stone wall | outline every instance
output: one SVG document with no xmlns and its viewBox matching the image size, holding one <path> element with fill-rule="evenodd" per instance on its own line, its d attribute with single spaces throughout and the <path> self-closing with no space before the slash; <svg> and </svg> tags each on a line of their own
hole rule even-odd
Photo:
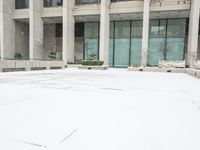
<svg viewBox="0 0 200 150">
<path fill-rule="evenodd" d="M 26 71 L 36 70 L 53 69 L 60 69 L 65 67 L 63 61 L 37 61 L 21 60 L 0 60 L 0 72 L 3 71 L 3 72 L 12 71 L 23 71 L 27 70 Z"/>
<path fill-rule="evenodd" d="M 44 39 L 43 43 L 44 47 L 43 46 L 44 50 L 44 59 L 46 60 L 51 59 L 49 60 L 54 59 L 51 55 L 52 53 L 56 53 L 55 58 L 61 60 L 62 58 L 62 37 L 56 37 L 56 24 L 52 23 L 50 24 L 44 24 L 44 36 L 43 40 Z"/>
<path fill-rule="evenodd" d="M 20 54 L 22 55 L 22 59 L 29 59 L 29 24 L 27 23 L 25 23 L 17 21 L 15 23 L 15 29 L 16 27 L 15 32 L 15 54 Z"/>
</svg>

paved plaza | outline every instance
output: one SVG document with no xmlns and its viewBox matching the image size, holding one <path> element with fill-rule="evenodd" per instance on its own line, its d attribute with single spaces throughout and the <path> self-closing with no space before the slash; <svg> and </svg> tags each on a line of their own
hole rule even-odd
<svg viewBox="0 0 200 150">
<path fill-rule="evenodd" d="M 110 69 L 106 71 L 98 71 L 71 69 L 27 72 L 0 73 L 0 90 L 1 94 L 0 101 L 0 149 L 3 150 L 200 150 L 200 80 L 186 74 L 160 73 L 129 72 L 124 69 Z"/>
</svg>

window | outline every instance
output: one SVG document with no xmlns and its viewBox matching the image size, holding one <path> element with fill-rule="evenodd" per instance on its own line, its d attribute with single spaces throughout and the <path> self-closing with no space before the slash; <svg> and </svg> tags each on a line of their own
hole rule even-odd
<svg viewBox="0 0 200 150">
<path fill-rule="evenodd" d="M 87 4 L 100 3 L 102 1 L 100 0 L 75 0 L 75 4 L 77 5 L 82 4 Z"/>
<path fill-rule="evenodd" d="M 169 19 L 168 22 L 167 27 L 168 25 L 167 35 L 166 56 L 166 60 L 175 61 L 179 61 L 184 60 L 184 54 L 185 44 L 186 26 L 186 19 Z"/>
<path fill-rule="evenodd" d="M 63 32 L 62 25 L 61 23 L 57 23 L 56 26 L 56 37 L 62 37 Z"/>
<path fill-rule="evenodd" d="M 64 5 L 63 4 L 63 0 L 44 0 L 44 7 L 56 7 Z"/>
<path fill-rule="evenodd" d="M 111 0 L 111 2 L 115 2 L 126 1 L 134 1 L 132 0 Z"/>
<path fill-rule="evenodd" d="M 15 9 L 25 9 L 29 8 L 29 0 L 15 0 Z"/>
<path fill-rule="evenodd" d="M 150 24 L 149 39 L 149 43 L 148 60 L 148 65 L 151 66 L 157 66 L 159 62 L 165 59 L 165 46 L 166 28 L 166 20 L 150 20 Z"/>
<path fill-rule="evenodd" d="M 117 67 L 125 67 L 129 66 L 130 47 L 130 21 L 119 21 L 115 22 L 115 38 L 114 47 L 115 51 L 114 56 L 114 66 Z"/>
<path fill-rule="evenodd" d="M 75 37 L 84 37 L 84 23 L 76 23 L 75 26 Z"/>
<path fill-rule="evenodd" d="M 185 19 L 168 19 L 154 20 L 150 20 L 149 42 L 148 61 L 148 65 L 151 66 L 157 66 L 159 62 L 160 61 L 164 60 L 171 61 L 182 61 L 184 60 L 185 50 L 186 39 L 187 29 L 187 19 L 183 18 Z"/>
<path fill-rule="evenodd" d="M 84 41 L 85 45 L 84 54 L 84 59 L 87 60 L 98 60 L 99 56 L 99 24 L 98 22 L 95 22 L 91 23 L 85 23 L 84 26 Z"/>
<path fill-rule="evenodd" d="M 131 49 L 130 60 L 130 64 L 131 66 L 135 66 L 137 67 L 141 65 L 141 57 L 142 41 L 142 21 L 132 21 L 131 32 Z"/>
<path fill-rule="evenodd" d="M 141 21 L 135 20 L 137 21 L 114 21 L 110 23 L 110 30 L 109 59 L 109 65 L 112 67 L 128 67 L 129 65 L 136 66 L 140 66 L 141 62 L 141 56 L 142 36 L 142 21 Z"/>
</svg>

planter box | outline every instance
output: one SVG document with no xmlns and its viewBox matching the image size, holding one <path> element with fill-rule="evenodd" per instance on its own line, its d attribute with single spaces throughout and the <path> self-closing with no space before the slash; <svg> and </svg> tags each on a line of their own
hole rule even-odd
<svg viewBox="0 0 200 150">
<path fill-rule="evenodd" d="M 77 67 L 80 69 L 91 70 L 106 70 L 109 68 L 106 66 L 90 66 L 82 65 Z"/>
<path fill-rule="evenodd" d="M 40 70 L 51 69 L 60 69 L 64 68 L 64 64 L 63 61 L 47 61 L 31 60 L 33 61 L 29 60 L 0 60 L 0 72 L 5 72 L 22 71 Z"/>
<path fill-rule="evenodd" d="M 185 68 L 185 61 L 162 61 L 160 62 L 159 63 L 159 68 Z"/>
</svg>

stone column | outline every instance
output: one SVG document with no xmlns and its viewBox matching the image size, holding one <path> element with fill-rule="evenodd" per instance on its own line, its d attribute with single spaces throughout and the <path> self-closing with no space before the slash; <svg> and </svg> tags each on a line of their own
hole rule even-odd
<svg viewBox="0 0 200 150">
<path fill-rule="evenodd" d="M 100 22 L 100 60 L 103 61 L 104 61 L 104 66 L 108 66 L 109 64 L 109 37 L 110 21 L 109 8 L 110 4 L 110 0 L 101 0 L 101 5 Z"/>
<path fill-rule="evenodd" d="M 2 60 L 7 59 L 13 59 L 15 55 L 15 22 L 12 17 L 12 16 L 14 9 L 14 4 L 15 4 L 13 0 L 0 0 L 0 48 L 1 58 Z"/>
<path fill-rule="evenodd" d="M 197 54 L 198 42 L 198 38 L 199 22 L 200 4 L 200 0 L 191 0 L 191 7 L 189 28 L 188 45 L 188 49 L 187 56 L 186 65 L 191 68 L 195 67 L 194 66 L 195 59 L 196 61 L 197 59 Z"/>
<path fill-rule="evenodd" d="M 30 16 L 29 25 L 29 56 L 30 60 L 42 60 L 43 58 L 43 21 L 41 17 L 41 13 L 43 5 L 43 1 L 41 0 L 30 0 L 30 7 L 29 12 Z"/>
<path fill-rule="evenodd" d="M 68 62 L 74 62 L 74 35 L 74 29 L 75 23 L 73 13 L 73 8 L 75 3 L 74 0 L 63 0 L 63 46 L 62 55 L 62 59 L 64 62 L 66 66 Z"/>
<path fill-rule="evenodd" d="M 3 35 L 3 1 L 1 0 L 0 3 L 0 60 L 4 54 L 3 53 L 3 47 L 2 49 L 3 41 L 2 39 Z"/>
<path fill-rule="evenodd" d="M 148 57 L 148 50 L 149 34 L 149 14 L 150 0 L 144 0 L 143 16 L 143 26 L 142 41 L 142 59 L 141 66 L 144 67 L 147 65 Z"/>
</svg>

